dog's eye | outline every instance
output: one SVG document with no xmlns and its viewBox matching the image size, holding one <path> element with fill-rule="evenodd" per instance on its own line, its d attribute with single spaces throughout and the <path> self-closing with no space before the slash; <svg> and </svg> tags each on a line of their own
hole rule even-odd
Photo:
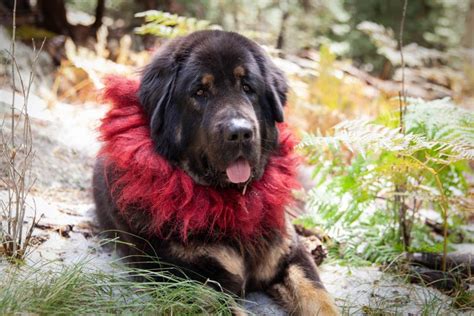
<svg viewBox="0 0 474 316">
<path fill-rule="evenodd" d="M 248 85 L 247 84 L 243 84 L 242 89 L 246 92 L 248 93 L 252 91 L 251 87 Z"/>
</svg>

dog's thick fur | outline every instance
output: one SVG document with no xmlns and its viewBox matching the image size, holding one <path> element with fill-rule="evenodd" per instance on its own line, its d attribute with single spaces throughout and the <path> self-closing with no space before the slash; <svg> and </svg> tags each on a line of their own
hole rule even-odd
<svg viewBox="0 0 474 316">
<path fill-rule="evenodd" d="M 101 130 L 105 144 L 99 155 L 94 172 L 93 187 L 98 219 L 103 229 L 120 231 L 120 239 L 135 245 L 122 250 L 128 255 L 141 254 L 157 255 L 161 261 L 177 266 L 189 276 L 204 282 L 208 279 L 216 281 L 227 291 L 243 297 L 248 291 L 263 290 L 273 296 L 291 313 L 302 315 L 337 315 L 337 310 L 319 278 L 316 267 L 310 256 L 299 242 L 291 224 L 285 222 L 284 208 L 291 200 L 291 190 L 295 184 L 293 144 L 283 126 L 277 127 L 283 120 L 283 106 L 286 101 L 287 86 L 284 77 L 257 44 L 237 34 L 219 31 L 202 31 L 172 41 L 161 49 L 145 71 L 138 86 L 132 81 L 111 80 L 104 96 L 115 105 L 104 120 Z M 238 159 L 244 159 L 251 167 L 251 178 L 245 183 L 232 183 L 226 175 L 226 168 Z M 149 263 L 146 268 L 158 268 Z"/>
</svg>

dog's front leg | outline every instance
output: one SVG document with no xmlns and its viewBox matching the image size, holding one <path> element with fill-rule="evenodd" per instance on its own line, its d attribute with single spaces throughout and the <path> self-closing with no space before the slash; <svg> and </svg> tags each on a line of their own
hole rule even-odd
<svg viewBox="0 0 474 316">
<path fill-rule="evenodd" d="M 339 315 L 338 310 L 334 303 L 333 299 L 325 289 L 318 275 L 316 266 L 302 245 L 298 245 L 288 262 L 282 276 L 277 283 L 273 284 L 269 290 L 269 294 L 273 296 L 283 304 L 291 315 L 312 316 L 318 315 L 323 316 L 328 316 Z"/>
<path fill-rule="evenodd" d="M 242 256 L 234 249 L 225 245 L 221 245 L 201 243 L 190 243 L 185 245 L 178 243 L 171 243 L 169 250 L 175 259 L 180 259 L 180 267 L 186 267 L 200 276 L 199 279 L 216 290 L 221 290 L 234 295 L 238 297 L 242 297 L 245 291 L 245 265 Z M 230 307 L 233 316 L 246 316 L 248 315 L 244 308 L 240 306 L 237 302 L 233 302 Z"/>
</svg>

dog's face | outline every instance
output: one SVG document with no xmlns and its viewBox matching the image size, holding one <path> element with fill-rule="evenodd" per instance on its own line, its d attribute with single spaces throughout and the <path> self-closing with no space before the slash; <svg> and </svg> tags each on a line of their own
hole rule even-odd
<svg viewBox="0 0 474 316">
<path fill-rule="evenodd" d="M 238 186 L 261 177 L 269 156 L 278 145 L 278 132 L 275 123 L 283 121 L 283 106 L 286 100 L 287 85 L 282 73 L 278 70 L 258 45 L 238 34 L 219 31 L 202 31 L 172 41 L 161 49 L 148 67 L 144 71 L 139 92 L 140 100 L 150 118 L 150 126 L 157 151 L 172 163 L 184 169 L 197 183 L 219 187 Z"/>
</svg>

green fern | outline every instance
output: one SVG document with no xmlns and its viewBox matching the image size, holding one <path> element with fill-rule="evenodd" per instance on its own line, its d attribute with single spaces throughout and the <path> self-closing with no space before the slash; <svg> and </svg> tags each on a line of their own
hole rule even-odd
<svg viewBox="0 0 474 316">
<path fill-rule="evenodd" d="M 431 139 L 440 140 L 449 140 L 456 139 L 461 142 L 464 141 L 472 143 L 474 140 L 474 116 L 472 112 L 454 105 L 449 98 L 445 98 L 428 102 L 418 99 L 407 99 L 410 105 L 407 109 L 406 117 L 407 131 L 413 132 L 424 133 L 431 136 Z M 422 125 L 422 129 L 418 128 Z"/>
<path fill-rule="evenodd" d="M 474 136 L 470 136 L 470 132 L 474 135 L 474 127 L 469 127 L 454 129 L 435 125 L 425 126 L 423 122 L 410 122 L 414 126 L 409 129 L 407 134 L 402 134 L 398 128 L 389 128 L 381 125 L 375 124 L 367 120 L 352 120 L 350 121 L 345 121 L 335 126 L 335 134 L 332 136 L 325 136 L 310 134 L 305 135 L 300 145 L 302 147 L 306 147 L 329 146 L 335 149 L 339 149 L 343 146 L 345 146 L 355 153 L 360 153 L 363 157 L 367 157 L 367 152 L 377 153 L 384 152 L 393 152 L 405 156 L 411 156 L 415 153 L 421 150 L 432 150 L 436 151 L 438 157 L 431 157 L 431 159 L 443 159 L 439 162 L 446 163 L 450 163 L 462 160 L 467 160 L 474 159 Z"/>
<path fill-rule="evenodd" d="M 162 11 L 151 10 L 143 12 L 135 14 L 135 17 L 144 18 L 146 23 L 135 29 L 135 33 L 142 35 L 152 35 L 160 37 L 169 38 L 186 35 L 195 31 L 209 29 L 219 29 L 220 27 L 216 25 L 212 25 L 210 21 L 180 16 Z"/>
<path fill-rule="evenodd" d="M 331 234 L 344 245 L 344 253 L 349 256 L 359 255 L 365 260 L 380 262 L 393 258 L 402 251 L 400 244 L 400 237 L 394 237 L 399 220 L 398 215 L 394 210 L 397 199 L 401 194 L 404 201 L 415 201 L 410 212 L 415 213 L 422 206 L 435 208 L 445 215 L 450 214 L 453 218 L 468 205 L 465 173 L 469 171 L 467 161 L 474 159 L 474 113 L 458 108 L 447 99 L 428 102 L 411 99 L 405 115 L 405 134 L 393 126 L 400 125 L 398 121 L 379 119 L 374 121 L 362 120 L 344 121 L 336 126 L 332 135 L 305 134 L 299 148 L 308 155 L 310 163 L 316 168 L 313 175 L 317 185 L 309 194 L 309 206 L 312 216 L 321 224 L 330 230 Z M 421 232 L 425 228 L 419 217 L 414 216 L 411 251 L 423 249 L 439 250 L 440 246 Z M 385 230 L 391 226 L 390 234 Z M 361 245 L 366 245 L 362 252 Z"/>
</svg>

